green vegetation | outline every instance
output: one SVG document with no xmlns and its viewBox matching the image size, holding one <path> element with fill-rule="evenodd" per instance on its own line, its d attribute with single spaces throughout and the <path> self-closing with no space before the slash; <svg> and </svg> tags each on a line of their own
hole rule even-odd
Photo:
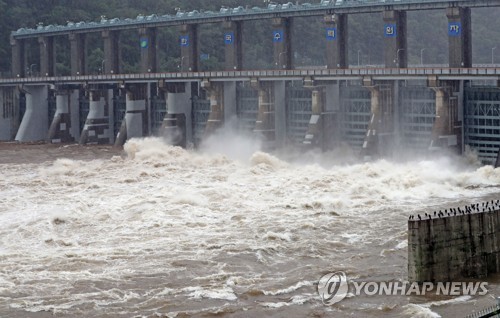
<svg viewBox="0 0 500 318">
<path fill-rule="evenodd" d="M 34 28 L 39 23 L 64 25 L 69 21 L 99 21 L 103 15 L 109 18 L 134 18 L 140 14 L 175 14 L 175 9 L 179 8 L 186 11 L 197 10 L 205 10 L 218 11 L 221 6 L 233 7 L 242 6 L 250 7 L 266 5 L 262 0 L 124 0 L 0 0 L 0 72 L 10 71 L 11 51 L 9 41 L 10 32 L 22 27 Z M 448 55 L 447 42 L 446 17 L 443 11 L 408 12 L 408 45 L 409 63 L 416 65 L 422 61 L 426 64 L 446 64 Z M 382 64 L 383 58 L 383 24 L 381 13 L 353 15 L 349 17 L 349 64 L 373 65 Z M 488 64 L 492 61 L 500 63 L 500 21 L 496 18 L 500 12 L 498 8 L 486 8 L 473 10 L 473 63 Z M 325 59 L 323 46 L 324 36 L 324 28 L 321 17 L 312 18 L 296 18 L 293 25 L 294 57 L 297 66 L 324 65 Z M 244 67 L 248 69 L 258 69 L 270 67 L 272 62 L 271 22 L 267 20 L 245 22 L 244 27 Z M 206 70 L 219 69 L 224 60 L 224 53 L 222 41 L 222 26 L 215 24 L 200 25 L 200 50 L 207 58 L 201 61 L 201 69 Z M 180 63 L 180 51 L 178 43 L 178 31 L 176 27 L 160 28 L 158 35 L 159 53 L 159 67 L 161 71 L 176 71 Z M 122 69 L 127 72 L 137 72 L 140 54 L 139 47 L 139 36 L 134 30 L 122 32 L 121 39 Z M 99 33 L 88 35 L 88 48 L 87 57 L 89 73 L 98 73 L 103 59 L 102 42 Z M 66 38 L 56 37 L 57 73 L 62 75 L 69 74 L 69 46 Z M 34 39 L 27 42 L 27 65 L 38 65 L 38 42 Z"/>
</svg>

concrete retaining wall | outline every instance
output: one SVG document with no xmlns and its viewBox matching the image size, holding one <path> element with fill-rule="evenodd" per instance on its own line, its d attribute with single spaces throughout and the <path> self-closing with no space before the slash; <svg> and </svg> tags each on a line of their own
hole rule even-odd
<svg viewBox="0 0 500 318">
<path fill-rule="evenodd" d="M 461 278 L 480 278 L 500 271 L 500 210 L 497 205 L 490 202 L 488 207 L 482 209 L 482 204 L 478 207 L 482 212 L 468 208 L 469 212 L 465 212 L 465 207 L 455 215 L 452 211 L 450 216 L 446 213 L 440 217 L 433 214 L 429 216 L 420 216 L 421 220 L 416 216 L 408 221 L 408 276 L 410 281 L 422 282 L 451 281 Z"/>
</svg>

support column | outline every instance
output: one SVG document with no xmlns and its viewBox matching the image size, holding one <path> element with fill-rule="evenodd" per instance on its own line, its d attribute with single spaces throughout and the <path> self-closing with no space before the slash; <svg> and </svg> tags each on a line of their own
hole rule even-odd
<svg viewBox="0 0 500 318">
<path fill-rule="evenodd" d="M 472 66 L 472 47 L 471 32 L 471 13 L 470 8 L 456 7 L 448 8 L 446 13 L 448 20 L 449 51 L 449 67 L 456 68 L 465 67 L 467 68 Z"/>
<path fill-rule="evenodd" d="M 379 87 L 374 85 L 372 86 L 367 86 L 371 93 L 371 116 L 364 142 L 362 148 L 361 154 L 363 159 L 370 159 L 374 156 L 377 156 L 379 152 L 378 145 L 378 134 L 381 123 L 380 98 L 380 92 Z"/>
<path fill-rule="evenodd" d="M 38 86 L 28 86 L 22 87 L 26 95 L 26 110 L 15 138 L 16 141 L 23 142 L 41 141 L 46 139 L 48 128 L 48 87 L 45 85 L 40 85 Z"/>
<path fill-rule="evenodd" d="M 86 37 L 84 33 L 69 33 L 69 38 L 71 50 L 71 76 L 83 75 L 87 75 L 86 66 Z"/>
<path fill-rule="evenodd" d="M 79 140 L 81 132 L 80 127 L 80 99 L 84 94 L 84 88 L 80 87 L 71 91 L 70 90 L 69 103 L 69 108 L 70 118 L 71 122 L 70 133 L 74 140 Z"/>
<path fill-rule="evenodd" d="M 12 77 L 25 77 L 25 70 L 26 68 L 24 56 L 25 56 L 25 41 L 11 37 L 10 42 L 12 50 Z"/>
<path fill-rule="evenodd" d="M 230 71 L 242 70 L 243 61 L 242 46 L 242 21 L 225 21 L 224 24 L 224 32 L 225 54 L 225 70 Z"/>
<path fill-rule="evenodd" d="M 55 75 L 55 66 L 54 43 L 54 37 L 45 36 L 47 37 L 39 36 L 38 40 L 40 47 L 40 70 L 41 76 L 48 76 L 50 77 Z"/>
<path fill-rule="evenodd" d="M 109 116 L 110 112 L 109 111 L 110 99 L 108 95 L 108 89 L 102 89 L 96 88 L 89 91 L 89 112 L 82 132 L 80 138 L 80 144 L 109 144 L 111 139 L 110 123 Z"/>
<path fill-rule="evenodd" d="M 180 36 L 181 56 L 180 67 L 181 71 L 187 71 L 194 72 L 198 71 L 199 64 L 198 35 L 197 29 L 198 25 L 196 24 L 185 24 L 180 27 L 181 34 Z"/>
<path fill-rule="evenodd" d="M 392 10 L 390 11 L 384 11 L 383 15 L 384 23 L 384 35 L 385 39 L 384 43 L 385 53 L 385 66 L 389 68 L 407 68 L 407 58 L 408 54 L 407 47 L 407 20 L 406 11 L 398 11 Z"/>
<path fill-rule="evenodd" d="M 327 65 L 327 69 L 348 68 L 348 14 L 334 14 L 325 16 L 324 19 L 326 26 L 326 43 Z"/>
<path fill-rule="evenodd" d="M 224 122 L 224 94 L 223 83 L 217 82 L 209 82 L 206 78 L 201 84 L 202 88 L 203 88 L 207 91 L 210 102 L 210 113 L 206 124 L 205 131 L 205 137 L 213 133 L 218 129 L 221 128 Z"/>
<path fill-rule="evenodd" d="M 293 62 L 292 58 L 293 56 L 291 36 L 291 30 L 292 22 L 291 18 L 272 18 L 272 24 L 273 28 L 274 66 L 277 69 L 293 69 Z"/>
<path fill-rule="evenodd" d="M 157 28 L 139 28 L 141 54 L 140 69 L 142 73 L 157 73 Z"/>
<path fill-rule="evenodd" d="M 404 81 L 394 80 L 392 84 L 392 115 L 393 113 L 391 126 L 393 127 L 393 134 L 394 136 L 392 140 L 393 146 L 392 150 L 399 149 L 401 142 L 401 110 L 400 108 L 402 104 L 402 98 L 400 92 L 400 87 Z"/>
<path fill-rule="evenodd" d="M 74 141 L 74 138 L 71 134 L 71 116 L 70 112 L 71 94 L 71 90 L 58 90 L 56 93 L 56 111 L 53 119 L 49 129 L 47 138 L 49 143 L 65 143 Z"/>
<path fill-rule="evenodd" d="M 455 129 L 454 124 L 458 117 L 458 101 L 457 97 L 453 95 L 456 90 L 453 83 L 444 84 L 434 79 L 429 79 L 428 84 L 435 92 L 436 96 L 436 118 L 433 126 L 430 145 L 429 149 L 432 150 L 451 147 L 457 147 L 457 152 L 462 149 L 458 149 L 459 139 L 458 135 L 462 133 Z"/>
<path fill-rule="evenodd" d="M 166 113 L 159 131 L 159 135 L 165 139 L 167 143 L 175 146 L 186 147 L 187 143 L 186 136 L 186 118 L 185 114 L 179 114 L 169 113 L 169 105 L 168 101 L 169 95 L 168 85 L 164 84 L 166 83 L 162 81 L 158 83 L 159 90 L 159 94 L 164 94 Z M 173 91 L 175 90 L 172 87 L 169 88 Z"/>
<path fill-rule="evenodd" d="M 254 130 L 254 134 L 255 133 L 264 140 L 262 141 L 274 144 L 276 138 L 275 133 L 275 124 L 274 101 L 274 87 L 272 82 L 260 82 L 257 80 L 252 79 L 251 83 L 258 92 L 258 112 Z"/>
<path fill-rule="evenodd" d="M 121 57 L 120 53 L 119 36 L 119 31 L 111 31 L 107 30 L 102 32 L 102 36 L 104 41 L 104 67 L 103 74 L 120 74 Z"/>
<path fill-rule="evenodd" d="M 224 105 L 223 110 L 224 120 L 227 122 L 233 118 L 237 117 L 237 81 L 232 81 L 230 82 L 223 82 L 223 95 Z"/>
<path fill-rule="evenodd" d="M 323 144 L 323 120 L 322 116 L 324 109 L 325 99 L 323 87 L 315 86 L 312 80 L 306 80 L 304 86 L 312 90 L 312 113 L 309 122 L 308 127 L 303 144 L 305 145 L 322 148 Z"/>
<path fill-rule="evenodd" d="M 276 144 L 274 145 L 278 148 L 286 146 L 287 137 L 286 124 L 287 120 L 286 115 L 286 81 L 282 81 L 274 81 L 274 107 L 275 129 L 275 138 Z"/>
<path fill-rule="evenodd" d="M 188 142 L 193 140 L 192 109 L 191 83 L 168 83 L 160 82 L 159 87 L 166 92 L 167 108 L 167 112 L 162 125 L 162 135 L 170 144 L 186 147 Z"/>
<path fill-rule="evenodd" d="M 323 136 L 323 150 L 325 151 L 333 149 L 341 145 L 341 141 L 340 120 L 341 90 L 342 89 L 340 81 L 329 81 L 322 84 L 324 88 L 324 110 L 322 116 Z"/>
<path fill-rule="evenodd" d="M 121 125 L 120 130 L 115 140 L 115 146 L 122 146 L 128 139 L 147 136 L 148 132 L 147 99 L 148 100 L 148 84 L 134 84 L 132 85 L 126 85 L 125 89 L 126 91 L 126 112 Z"/>
</svg>

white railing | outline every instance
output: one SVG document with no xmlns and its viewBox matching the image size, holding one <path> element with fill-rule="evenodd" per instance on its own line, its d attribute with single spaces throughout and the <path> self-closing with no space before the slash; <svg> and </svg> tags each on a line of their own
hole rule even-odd
<svg viewBox="0 0 500 318">
<path fill-rule="evenodd" d="M 4 85 L 30 83 L 62 83 L 101 82 L 136 81 L 149 81 L 182 79 L 185 80 L 214 79 L 249 78 L 279 78 L 302 77 L 313 77 L 317 78 L 326 77 L 363 77 L 367 76 L 382 77 L 393 77 L 398 76 L 405 77 L 450 76 L 459 78 L 462 77 L 488 77 L 492 79 L 500 79 L 500 67 L 486 67 L 456 68 L 438 67 L 428 68 L 424 67 L 416 68 L 396 68 L 369 67 L 365 68 L 331 69 L 314 68 L 310 69 L 278 70 L 255 70 L 233 71 L 180 72 L 168 73 L 169 72 L 155 73 L 123 74 L 93 75 L 65 76 L 44 77 L 38 76 L 20 78 L 22 77 L 10 78 L 0 78 L 0 84 Z"/>
</svg>

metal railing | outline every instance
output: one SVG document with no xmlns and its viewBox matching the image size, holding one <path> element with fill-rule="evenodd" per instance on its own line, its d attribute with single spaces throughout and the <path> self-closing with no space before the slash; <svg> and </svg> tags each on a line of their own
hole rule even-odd
<svg viewBox="0 0 500 318">
<path fill-rule="evenodd" d="M 104 83 L 109 82 L 114 83 L 118 81 L 139 82 L 149 82 L 157 80 L 176 81 L 184 81 L 199 80 L 207 78 L 214 79 L 228 79 L 269 78 L 292 79 L 301 79 L 305 77 L 313 77 L 319 79 L 327 79 L 330 77 L 339 79 L 346 78 L 361 78 L 365 76 L 391 78 L 389 77 L 410 78 L 416 78 L 414 77 L 426 78 L 430 76 L 443 77 L 454 77 L 459 78 L 464 77 L 497 79 L 500 75 L 500 68 L 496 67 L 449 68 L 367 68 L 345 69 L 312 69 L 290 70 L 258 70 L 236 71 L 220 71 L 160 73 L 118 74 L 94 75 L 66 76 L 44 77 L 40 76 L 36 77 L 32 77 L 0 78 L 0 85 L 4 85 L 38 83 L 78 83 L 87 82 Z"/>
<path fill-rule="evenodd" d="M 496 304 L 498 305 L 494 306 L 484 309 L 480 311 L 467 316 L 465 317 L 468 318 L 483 318 L 500 317 L 500 304 Z"/>
<path fill-rule="evenodd" d="M 248 20 L 265 19 L 277 17 L 314 16 L 334 13 L 361 13 L 383 11 L 388 5 L 397 10 L 409 10 L 436 9 L 449 7 L 450 5 L 467 7 L 500 6 L 500 1 L 496 0 L 377 0 L 323 0 L 319 3 L 312 3 L 294 4 L 290 2 L 283 4 L 270 4 L 266 7 L 251 7 L 221 8 L 218 12 L 198 10 L 186 12 L 180 10 L 174 15 L 168 14 L 160 15 L 156 14 L 146 15 L 140 15 L 135 18 L 129 18 L 123 19 L 102 17 L 99 22 L 69 22 L 65 25 L 45 25 L 40 24 L 35 28 L 21 28 L 11 33 L 13 38 L 30 38 L 42 35 L 56 35 L 75 33 L 97 32 L 105 29 L 114 30 L 129 29 L 141 27 L 153 27 L 186 24 L 212 23 L 230 20 Z"/>
</svg>

